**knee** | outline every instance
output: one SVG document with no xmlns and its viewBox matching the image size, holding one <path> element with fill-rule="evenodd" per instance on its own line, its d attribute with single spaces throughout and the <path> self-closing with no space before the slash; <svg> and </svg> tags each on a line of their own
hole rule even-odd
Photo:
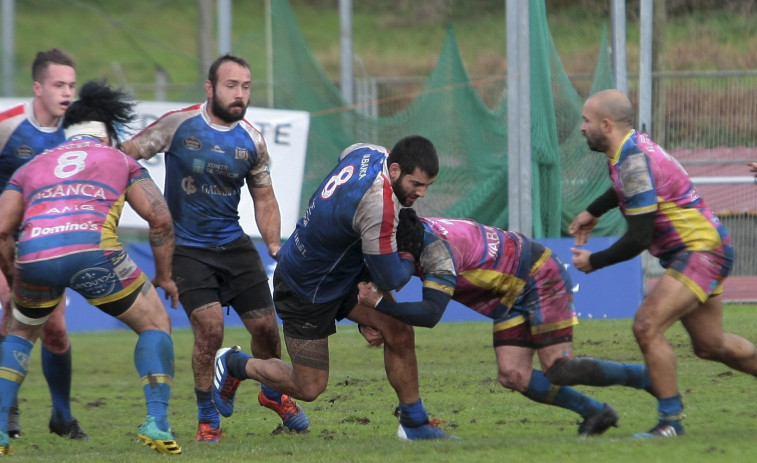
<svg viewBox="0 0 757 463">
<path fill-rule="evenodd" d="M 642 349 L 648 343 L 652 336 L 652 331 L 653 327 L 648 318 L 644 317 L 637 316 L 634 321 L 632 329 L 635 338 Z"/>
<path fill-rule="evenodd" d="M 294 398 L 307 402 L 311 402 L 315 400 L 324 392 L 326 388 L 326 384 L 322 384 L 313 382 L 303 385 L 299 385 L 298 392 L 298 396 Z"/>
<path fill-rule="evenodd" d="M 55 354 L 60 354 L 65 352 L 71 347 L 65 326 L 58 323 L 52 322 L 52 316 L 45 325 L 40 335 L 44 347 Z"/>
<path fill-rule="evenodd" d="M 498 378 L 501 385 L 506 388 L 515 391 L 523 393 L 527 390 L 530 380 L 530 374 L 526 376 L 525 372 L 514 370 L 500 370 Z"/>
<path fill-rule="evenodd" d="M 706 343 L 693 342 L 692 345 L 693 350 L 696 356 L 702 359 L 707 360 L 715 360 L 719 358 L 719 350 L 716 346 Z"/>
<path fill-rule="evenodd" d="M 387 327 L 381 327 L 380 331 L 386 344 L 393 346 L 414 346 L 414 331 L 413 327 L 404 323 L 399 322 Z"/>
</svg>

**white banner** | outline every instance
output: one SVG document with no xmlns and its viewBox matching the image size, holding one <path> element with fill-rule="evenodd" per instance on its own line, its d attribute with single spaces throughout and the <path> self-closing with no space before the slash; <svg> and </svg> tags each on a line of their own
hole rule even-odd
<svg viewBox="0 0 757 463">
<path fill-rule="evenodd" d="M 294 229 L 300 214 L 300 202 L 309 127 L 309 113 L 300 111 L 280 110 L 248 107 L 245 118 L 262 133 L 267 144 L 271 160 L 270 167 L 275 191 L 281 212 L 281 233 L 283 238 L 288 237 Z M 134 133 L 141 130 L 165 113 L 191 105 L 191 103 L 155 102 L 142 102 L 137 104 L 138 119 L 133 125 Z M 250 195 L 246 188 L 242 192 L 239 209 L 240 213 L 240 222 L 246 233 L 255 238 L 260 238 L 260 233 L 255 223 L 253 203 Z M 149 171 L 156 184 L 163 190 L 165 177 L 165 166 L 162 153 L 148 160 L 140 161 Z M 120 223 L 120 227 L 139 228 L 146 228 L 146 223 L 128 205 L 123 212 Z M 30 99 L 0 98 L 0 111 Z M 133 133 L 125 135 L 127 139 Z"/>
</svg>

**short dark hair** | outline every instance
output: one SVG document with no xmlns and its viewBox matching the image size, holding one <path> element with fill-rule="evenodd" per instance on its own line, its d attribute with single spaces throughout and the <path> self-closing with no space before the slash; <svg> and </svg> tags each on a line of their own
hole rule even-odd
<svg viewBox="0 0 757 463">
<path fill-rule="evenodd" d="M 32 78 L 34 82 L 42 82 L 46 76 L 47 70 L 50 64 L 55 64 L 73 67 L 75 67 L 75 63 L 72 57 L 65 52 L 57 48 L 51 48 L 53 49 L 38 52 L 32 64 Z"/>
<path fill-rule="evenodd" d="M 111 141 L 114 146 L 118 144 L 119 133 L 137 117 L 134 108 L 136 103 L 126 91 L 112 88 L 103 80 L 91 80 L 84 84 L 79 93 L 79 99 L 73 102 L 67 109 L 64 116 L 63 125 L 64 129 L 72 125 L 89 121 L 97 121 L 102 122 L 106 125 Z"/>
<path fill-rule="evenodd" d="M 437 177 L 439 170 L 439 161 L 436 149 L 431 141 L 424 137 L 417 135 L 411 135 L 399 140 L 391 150 L 387 159 L 387 165 L 394 163 L 400 164 L 401 174 L 411 174 L 418 168 L 431 177 Z"/>
<path fill-rule="evenodd" d="M 214 61 L 211 65 L 209 69 L 208 75 L 208 79 L 211 83 L 214 89 L 218 80 L 218 70 L 221 65 L 225 62 L 230 61 L 234 62 L 245 68 L 250 69 L 249 64 L 244 59 L 227 53 L 221 56 Z"/>
</svg>

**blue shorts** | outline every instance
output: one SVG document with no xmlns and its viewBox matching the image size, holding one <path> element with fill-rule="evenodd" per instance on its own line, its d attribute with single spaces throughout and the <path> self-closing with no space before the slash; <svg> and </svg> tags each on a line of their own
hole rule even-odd
<svg viewBox="0 0 757 463">
<path fill-rule="evenodd" d="M 64 295 L 66 286 L 82 295 L 91 305 L 104 306 L 128 298 L 147 281 L 147 277 L 122 248 L 121 250 L 96 250 L 77 253 L 47 260 L 17 264 L 17 274 L 13 290 L 14 301 L 19 309 L 27 309 L 25 314 L 38 308 L 43 317 L 55 308 Z"/>
</svg>

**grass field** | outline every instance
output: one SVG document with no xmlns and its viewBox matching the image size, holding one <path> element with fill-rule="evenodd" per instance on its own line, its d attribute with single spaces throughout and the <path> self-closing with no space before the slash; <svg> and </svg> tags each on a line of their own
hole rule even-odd
<svg viewBox="0 0 757 463">
<path fill-rule="evenodd" d="M 397 423 L 393 413 L 397 400 L 384 375 L 381 349 L 368 347 L 354 326 L 341 326 L 330 340 L 332 365 L 329 387 L 315 402 L 303 404 L 311 420 L 311 431 L 305 435 L 273 433 L 280 421 L 273 413 L 256 404 L 257 382 L 245 382 L 238 391 L 236 413 L 222 423 L 227 436 L 217 445 L 195 443 L 196 415 L 190 361 L 192 334 L 187 330 L 175 331 L 176 374 L 170 411 L 171 422 L 185 453 L 178 458 L 184 462 L 394 462 L 398 461 L 439 462 L 662 462 L 754 461 L 757 420 L 757 385 L 754 378 L 693 357 L 685 332 L 676 324 L 668 335 L 678 354 L 680 386 L 686 405 L 686 435 L 675 439 L 639 442 L 630 438 L 633 433 L 648 430 L 656 421 L 656 401 L 646 393 L 628 388 L 579 388 L 612 406 L 621 414 L 620 429 L 612 428 L 602 436 L 582 440 L 577 437 L 578 416 L 561 409 L 535 403 L 498 385 L 491 341 L 491 325 L 485 322 L 442 324 L 433 329 L 418 329 L 417 342 L 423 400 L 432 415 L 447 422 L 441 426 L 465 440 L 438 442 L 402 442 L 395 438 Z M 35 348 L 30 373 L 20 392 L 24 438 L 13 442 L 15 462 L 120 462 L 174 458 L 157 454 L 136 444 L 136 431 L 146 414 L 132 355 L 136 336 L 128 330 L 71 334 L 74 350 L 73 412 L 93 439 L 88 442 L 73 442 L 47 433 L 50 401 L 40 366 L 38 344 Z M 630 331 L 630 320 L 585 320 L 576 328 L 575 352 L 629 363 L 641 360 Z M 726 328 L 757 341 L 756 306 L 730 306 L 726 312 Z M 248 338 L 242 329 L 227 329 L 226 344 L 248 345 Z"/>
</svg>

